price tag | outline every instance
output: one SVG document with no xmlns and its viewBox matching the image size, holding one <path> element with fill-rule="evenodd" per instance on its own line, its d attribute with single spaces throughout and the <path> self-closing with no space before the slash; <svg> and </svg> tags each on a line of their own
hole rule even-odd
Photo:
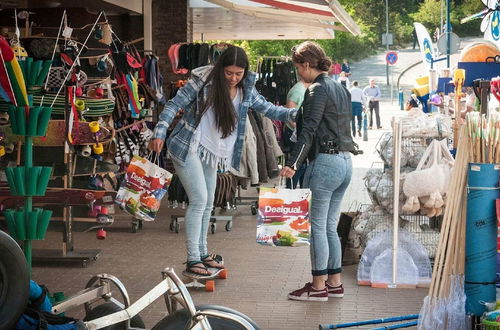
<svg viewBox="0 0 500 330">
<path fill-rule="evenodd" d="M 73 29 L 69 27 L 65 27 L 62 33 L 62 35 L 66 38 L 71 38 L 72 33 Z"/>
</svg>

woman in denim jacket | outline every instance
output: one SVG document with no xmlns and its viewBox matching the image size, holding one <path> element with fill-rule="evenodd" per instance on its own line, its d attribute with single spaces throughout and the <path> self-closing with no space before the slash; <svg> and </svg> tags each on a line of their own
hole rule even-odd
<svg viewBox="0 0 500 330">
<path fill-rule="evenodd" d="M 274 105 L 263 98 L 255 88 L 256 74 L 249 71 L 248 57 L 243 49 L 235 46 L 229 46 L 213 66 L 200 67 L 192 71 L 191 78 L 186 85 L 177 92 L 176 96 L 166 103 L 154 132 L 154 138 L 150 144 L 150 149 L 160 153 L 163 146 L 168 128 L 179 109 L 184 109 L 184 114 L 167 140 L 166 144 L 168 153 L 172 160 L 177 174 L 187 193 L 189 200 L 185 221 L 187 256 L 187 267 L 186 271 L 198 275 L 211 275 L 209 268 L 224 268 L 221 256 L 208 253 L 207 244 L 208 225 L 213 205 L 216 186 L 216 176 L 218 168 L 228 169 L 232 167 L 238 170 L 244 141 L 247 112 L 250 108 L 270 118 L 287 122 L 293 120 L 297 110 Z"/>
<path fill-rule="evenodd" d="M 310 213 L 311 225 L 310 251 L 313 281 L 301 288 L 292 292 L 288 296 L 291 300 L 327 301 L 329 297 L 342 297 L 344 292 L 341 280 L 341 247 L 337 229 L 342 199 L 351 179 L 352 167 L 350 152 L 357 153 L 357 145 L 353 142 L 350 130 L 351 110 L 351 96 L 348 90 L 339 83 L 329 78 L 327 74 L 331 61 L 320 46 L 313 42 L 305 42 L 294 48 L 292 59 L 302 80 L 311 83 L 306 91 L 302 105 L 297 118 L 297 141 L 280 175 L 289 178 L 293 177 L 303 161 L 308 158 L 309 165 L 304 175 L 304 186 L 311 188 L 312 196 Z"/>
</svg>

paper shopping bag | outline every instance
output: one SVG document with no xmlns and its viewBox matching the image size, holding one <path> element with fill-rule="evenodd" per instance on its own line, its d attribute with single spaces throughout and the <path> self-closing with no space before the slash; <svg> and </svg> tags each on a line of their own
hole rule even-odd
<svg viewBox="0 0 500 330">
<path fill-rule="evenodd" d="M 310 230 L 309 208 L 311 199 L 311 191 L 308 189 L 295 189 L 273 188 L 261 187 L 259 194 L 259 205 L 258 212 L 256 241 L 260 244 L 274 246 L 297 246 L 309 244 Z"/>
<path fill-rule="evenodd" d="M 159 209 L 161 199 L 165 196 L 172 177 L 171 173 L 145 158 L 134 156 L 128 166 L 125 174 L 125 178 L 116 196 L 115 201 L 120 207 L 137 218 L 147 221 L 153 221 Z"/>
</svg>

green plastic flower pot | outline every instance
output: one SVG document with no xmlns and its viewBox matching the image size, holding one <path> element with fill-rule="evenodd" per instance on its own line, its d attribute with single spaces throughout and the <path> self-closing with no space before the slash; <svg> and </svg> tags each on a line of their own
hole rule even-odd
<svg viewBox="0 0 500 330">
<path fill-rule="evenodd" d="M 39 216 L 37 226 L 37 239 L 42 240 L 46 237 L 45 236 L 50 220 L 52 214 L 52 210 L 41 210 L 43 211 L 39 213 Z"/>
<path fill-rule="evenodd" d="M 12 167 L 7 167 L 6 169 L 5 167 L 5 172 L 10 190 L 11 194 L 14 195 L 19 195 L 16 182 L 15 179 L 14 168 Z"/>
<path fill-rule="evenodd" d="M 30 110 L 27 126 L 26 135 L 31 136 L 37 136 L 37 132 L 39 117 L 42 110 L 42 107 L 31 107 Z"/>
<path fill-rule="evenodd" d="M 16 190 L 17 188 L 18 195 L 22 196 L 25 195 L 26 190 L 25 189 L 25 168 L 23 167 L 15 167 L 14 169 L 13 167 L 14 177 L 14 183 L 16 186 Z"/>
<path fill-rule="evenodd" d="M 42 107 L 38 118 L 37 131 L 37 136 L 45 136 L 46 134 L 47 128 L 51 117 L 52 109 L 51 107 Z"/>
<path fill-rule="evenodd" d="M 9 105 L 8 108 L 9 120 L 11 124 L 11 129 L 14 134 L 17 134 L 17 121 L 16 112 L 17 110 L 15 106 L 11 105 Z"/>
<path fill-rule="evenodd" d="M 45 195 L 46 189 L 51 176 L 52 171 L 52 167 L 40 167 L 40 173 L 39 173 L 37 182 L 36 191 L 35 195 L 40 196 L 41 196 Z"/>
<path fill-rule="evenodd" d="M 16 238 L 19 240 L 24 240 L 26 239 L 25 220 L 24 211 L 15 211 L 14 214 L 16 233 Z"/>
<path fill-rule="evenodd" d="M 37 185 L 41 169 L 42 168 L 38 166 L 34 166 L 29 168 L 24 168 L 26 169 L 26 173 L 27 181 L 25 182 L 26 188 L 25 192 L 26 196 L 31 196 L 36 195 L 37 189 Z"/>
<path fill-rule="evenodd" d="M 8 209 L 4 211 L 4 216 L 5 216 L 8 229 L 11 236 L 15 239 L 17 238 L 16 231 L 16 226 L 15 221 L 14 210 Z"/>
<path fill-rule="evenodd" d="M 11 126 L 12 128 L 13 133 L 19 135 L 26 135 L 26 125 L 25 108 L 23 107 L 16 107 L 16 109 L 14 115 L 16 118 L 16 124 L 15 128 Z"/>
<path fill-rule="evenodd" d="M 26 238 L 30 240 L 32 240 L 37 239 L 38 235 L 37 234 L 37 226 L 39 214 L 41 213 L 41 209 L 36 209 L 28 213 L 27 218 L 27 224 L 26 229 L 27 227 L 26 234 Z"/>
</svg>

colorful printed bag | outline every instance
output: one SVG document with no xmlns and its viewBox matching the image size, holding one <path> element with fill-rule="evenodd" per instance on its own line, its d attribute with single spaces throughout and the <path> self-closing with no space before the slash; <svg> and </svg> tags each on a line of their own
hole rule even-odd
<svg viewBox="0 0 500 330">
<path fill-rule="evenodd" d="M 278 246 L 293 246 L 308 245 L 310 233 L 309 209 L 311 198 L 311 191 L 308 189 L 290 189 L 261 187 L 259 194 L 259 201 L 256 242 L 263 245 Z"/>
<path fill-rule="evenodd" d="M 116 196 L 115 202 L 123 209 L 137 218 L 147 221 L 153 221 L 159 209 L 161 199 L 165 196 L 172 177 L 171 173 L 157 165 L 158 157 L 154 163 L 147 159 L 138 156 L 134 156 L 127 168 L 123 182 Z"/>
</svg>

